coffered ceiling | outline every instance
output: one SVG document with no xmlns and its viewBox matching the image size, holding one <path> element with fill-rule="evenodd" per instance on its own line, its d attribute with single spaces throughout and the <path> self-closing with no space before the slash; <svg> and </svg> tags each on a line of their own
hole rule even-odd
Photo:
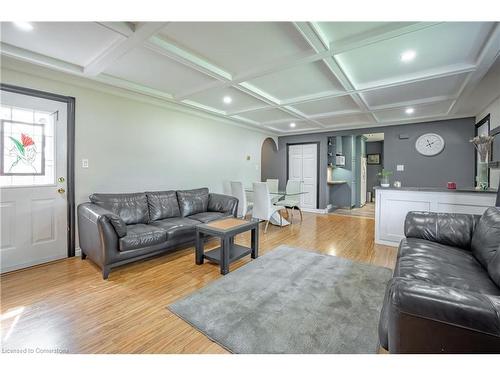
<svg viewBox="0 0 500 375">
<path fill-rule="evenodd" d="M 100 23 L 59 23 L 33 22 L 31 30 L 24 30 L 14 23 L 1 23 L 1 55 L 20 59 L 164 100 L 278 134 L 286 134 L 376 126 L 476 115 L 481 108 L 472 108 L 463 98 L 472 91 L 494 63 L 500 53 L 500 24 L 492 22 L 396 22 L 349 22 L 246 22 Z"/>
</svg>

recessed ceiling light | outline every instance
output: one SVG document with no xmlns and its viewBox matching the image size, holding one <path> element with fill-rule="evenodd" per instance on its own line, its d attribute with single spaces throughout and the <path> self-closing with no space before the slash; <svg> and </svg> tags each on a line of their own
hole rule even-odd
<svg viewBox="0 0 500 375">
<path fill-rule="evenodd" d="M 291 124 L 290 122 L 290 127 L 293 128 L 297 127 L 296 126 L 296 125 L 293 121 Z"/>
<path fill-rule="evenodd" d="M 232 98 L 229 96 L 224 96 L 223 98 L 223 102 L 226 104 L 230 104 L 232 102 Z"/>
<path fill-rule="evenodd" d="M 33 26 L 31 23 L 27 22 L 13 22 L 14 25 L 18 28 L 24 31 L 31 31 L 33 30 Z"/>
<path fill-rule="evenodd" d="M 414 108 L 410 107 L 408 108 L 406 108 L 405 113 L 408 114 L 413 114 L 414 112 Z"/>
<path fill-rule="evenodd" d="M 409 62 L 413 60 L 416 56 L 416 52 L 413 50 L 409 50 L 402 53 L 400 59 L 401 57 L 401 61 L 405 62 Z"/>
</svg>

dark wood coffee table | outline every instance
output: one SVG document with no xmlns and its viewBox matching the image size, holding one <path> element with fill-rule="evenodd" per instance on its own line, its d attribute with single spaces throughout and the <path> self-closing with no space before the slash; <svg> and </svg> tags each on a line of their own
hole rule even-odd
<svg viewBox="0 0 500 375">
<path fill-rule="evenodd" d="M 258 240 L 259 232 L 258 221 L 249 221 L 233 218 L 228 218 L 219 220 L 206 224 L 201 224 L 196 227 L 196 264 L 199 265 L 203 264 L 205 258 L 220 265 L 220 272 L 224 275 L 229 272 L 229 265 L 235 261 L 249 255 L 254 259 L 258 257 Z M 251 247 L 249 248 L 234 243 L 234 236 L 250 230 L 251 232 Z M 221 245 L 217 248 L 204 253 L 204 242 L 202 238 L 206 236 L 219 237 Z"/>
</svg>

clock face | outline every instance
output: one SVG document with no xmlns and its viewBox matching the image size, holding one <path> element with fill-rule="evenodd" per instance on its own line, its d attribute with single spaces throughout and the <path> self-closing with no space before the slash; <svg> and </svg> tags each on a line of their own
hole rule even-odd
<svg viewBox="0 0 500 375">
<path fill-rule="evenodd" d="M 444 140 L 440 135 L 433 133 L 428 133 L 419 137 L 416 142 L 415 145 L 416 150 L 421 154 L 427 156 L 433 156 L 439 154 L 444 148 L 445 144 Z"/>
</svg>

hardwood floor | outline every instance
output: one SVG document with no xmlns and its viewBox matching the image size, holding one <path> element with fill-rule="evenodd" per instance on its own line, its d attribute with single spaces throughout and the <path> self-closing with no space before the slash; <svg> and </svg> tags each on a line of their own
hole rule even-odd
<svg viewBox="0 0 500 375">
<path fill-rule="evenodd" d="M 135 263 L 113 270 L 108 281 L 102 280 L 101 272 L 91 261 L 71 258 L 1 276 L 1 325 L 2 345 L 3 349 L 49 349 L 80 353 L 226 353 L 226 351 L 166 309 L 167 305 L 220 277 L 218 266 L 212 264 L 194 265 L 194 248 L 190 247 L 174 253 Z M 396 248 L 374 245 L 374 221 L 369 219 L 335 215 L 320 215 L 305 213 L 303 223 L 295 219 L 293 225 L 283 228 L 270 226 L 265 235 L 261 226 L 260 243 L 260 256 L 282 244 L 300 247 L 353 260 L 393 268 L 396 256 Z M 247 233 L 236 238 L 237 243 L 249 244 L 251 236 Z M 250 261 L 249 257 L 231 265 L 231 271 Z M 218 245 L 213 241 L 207 244 L 207 249 Z"/>
<path fill-rule="evenodd" d="M 332 212 L 332 214 L 343 215 L 351 216 L 355 216 L 371 218 L 375 218 L 375 203 L 366 203 L 363 207 L 350 209 L 337 209 Z"/>
</svg>

